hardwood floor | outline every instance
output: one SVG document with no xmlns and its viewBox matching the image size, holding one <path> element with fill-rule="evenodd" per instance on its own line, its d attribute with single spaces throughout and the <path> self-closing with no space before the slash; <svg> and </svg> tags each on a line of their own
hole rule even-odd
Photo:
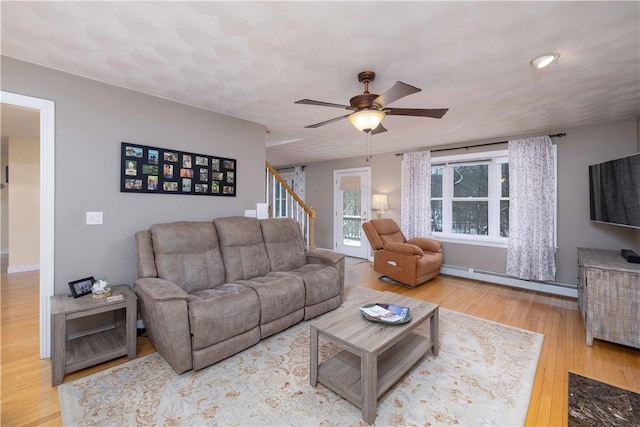
<svg viewBox="0 0 640 427">
<path fill-rule="evenodd" d="M 640 351 L 594 339 L 593 348 L 585 345 L 585 333 L 576 300 L 514 289 L 446 276 L 441 276 L 417 288 L 411 289 L 378 281 L 368 262 L 347 266 L 345 281 L 348 286 L 361 286 L 382 291 L 387 290 L 436 303 L 444 308 L 544 334 L 545 338 L 526 421 L 526 426 L 567 426 L 568 408 L 568 372 L 570 371 L 640 393 Z M 61 425 L 57 390 L 51 386 L 50 360 L 39 360 L 38 277 L 37 273 L 1 274 L 1 399 L 1 426 Z M 64 383 L 127 361 L 124 357 L 98 366 L 66 375 Z M 148 340 L 138 337 L 138 357 L 155 351 Z"/>
</svg>

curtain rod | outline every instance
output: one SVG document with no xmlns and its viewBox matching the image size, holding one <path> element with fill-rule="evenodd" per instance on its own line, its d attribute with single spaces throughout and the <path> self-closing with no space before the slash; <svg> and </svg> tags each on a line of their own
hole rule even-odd
<svg viewBox="0 0 640 427">
<path fill-rule="evenodd" d="M 468 150 L 470 148 L 486 146 L 497 145 L 508 143 L 510 141 L 500 141 L 498 142 L 486 143 L 478 144 L 467 146 L 447 148 L 431 150 L 429 151 L 434 152 L 438 152 L 454 150 L 464 149 Z M 566 133 L 557 133 L 559 134 L 549 135 L 550 138 L 557 137 L 562 137 L 566 136 Z M 396 153 L 395 156 L 400 156 L 405 153 Z"/>
</svg>

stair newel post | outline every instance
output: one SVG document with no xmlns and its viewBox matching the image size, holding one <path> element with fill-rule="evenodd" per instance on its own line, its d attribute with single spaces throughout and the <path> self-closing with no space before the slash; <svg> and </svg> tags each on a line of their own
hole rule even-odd
<svg viewBox="0 0 640 427">
<path fill-rule="evenodd" d="M 315 226 L 316 210 L 312 208 L 310 208 L 309 221 L 309 249 L 314 251 L 316 247 L 315 242 Z"/>
</svg>

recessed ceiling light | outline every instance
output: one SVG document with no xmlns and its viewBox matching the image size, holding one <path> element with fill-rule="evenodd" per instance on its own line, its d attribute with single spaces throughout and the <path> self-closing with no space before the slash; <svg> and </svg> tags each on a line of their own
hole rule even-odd
<svg viewBox="0 0 640 427">
<path fill-rule="evenodd" d="M 547 66 L 558 59 L 561 55 L 558 53 L 550 53 L 542 55 L 541 55 L 537 57 L 530 62 L 531 65 L 536 68 L 539 69 L 543 68 Z"/>
</svg>

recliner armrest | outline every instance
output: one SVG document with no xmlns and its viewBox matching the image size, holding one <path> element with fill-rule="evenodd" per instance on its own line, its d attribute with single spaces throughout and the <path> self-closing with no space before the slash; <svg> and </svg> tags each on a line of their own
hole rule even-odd
<svg viewBox="0 0 640 427">
<path fill-rule="evenodd" d="M 433 252 L 441 252 L 441 247 L 442 245 L 440 241 L 428 238 L 412 238 L 407 241 L 407 243 L 415 245 L 419 247 L 424 251 Z"/>
<path fill-rule="evenodd" d="M 407 243 L 392 242 L 385 244 L 383 250 L 395 253 L 405 255 L 417 255 L 421 256 L 424 255 L 423 250 L 419 247 L 413 244 Z"/>
</svg>

